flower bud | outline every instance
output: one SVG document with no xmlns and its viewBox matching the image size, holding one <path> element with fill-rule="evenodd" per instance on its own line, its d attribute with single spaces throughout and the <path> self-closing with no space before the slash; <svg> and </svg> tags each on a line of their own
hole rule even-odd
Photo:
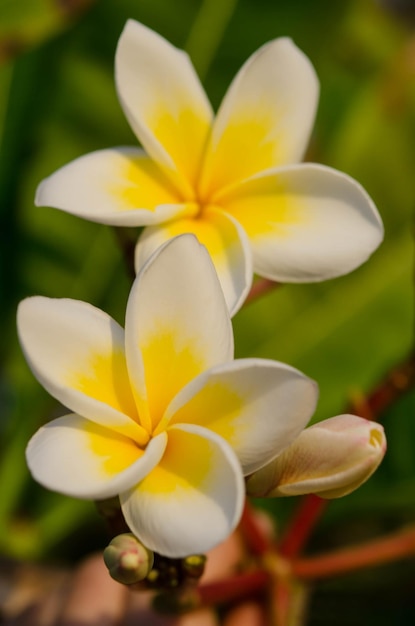
<svg viewBox="0 0 415 626">
<path fill-rule="evenodd" d="M 192 579 L 196 580 L 200 578 L 204 572 L 205 567 L 206 563 L 206 555 L 190 555 L 190 556 L 183 558 L 181 563 L 181 567 L 184 574 L 188 579 Z"/>
<path fill-rule="evenodd" d="M 370 477 L 382 460 L 386 450 L 386 440 L 382 426 L 374 422 L 352 415 L 340 415 L 316 424 L 303 431 L 295 441 L 270 463 L 247 478 L 247 494 L 254 497 L 269 497 L 299 495 L 312 493 L 324 498 L 337 498 L 352 492 Z"/>
<path fill-rule="evenodd" d="M 103 556 L 106 565 L 112 578 L 121 583 L 126 584 L 132 584 L 143 580 L 149 573 L 153 567 L 154 557 L 153 552 L 140 543 L 134 535 L 129 533 L 116 536 L 105 549 Z"/>
</svg>

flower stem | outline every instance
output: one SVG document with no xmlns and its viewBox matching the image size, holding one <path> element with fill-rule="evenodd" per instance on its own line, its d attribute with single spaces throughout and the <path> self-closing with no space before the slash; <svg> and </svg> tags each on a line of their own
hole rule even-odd
<svg viewBox="0 0 415 626">
<path fill-rule="evenodd" d="M 255 511 L 247 499 L 246 500 L 240 524 L 240 529 L 243 535 L 245 542 L 250 550 L 254 555 L 261 556 L 269 552 L 272 547 L 272 543 L 271 539 L 267 537 L 258 523 L 255 515 Z"/>
<path fill-rule="evenodd" d="M 405 393 L 415 385 L 415 353 L 412 353 L 409 357 L 395 367 L 368 396 L 354 403 L 348 410 L 365 418 L 377 421 L 383 412 Z M 328 503 L 327 501 L 311 494 L 304 497 L 295 513 L 293 518 L 279 546 L 279 551 L 282 556 L 293 558 L 301 552 Z"/>
<path fill-rule="evenodd" d="M 288 626 L 290 611 L 292 603 L 292 584 L 286 580 L 278 579 L 274 585 L 273 592 L 270 596 L 270 605 L 272 621 L 277 626 Z"/>
<path fill-rule="evenodd" d="M 254 301 L 263 295 L 276 288 L 280 284 L 265 278 L 260 279 L 256 280 L 251 289 L 246 299 L 245 304 L 248 304 Z"/>
<path fill-rule="evenodd" d="M 279 546 L 279 552 L 282 556 L 292 558 L 299 554 L 306 543 L 314 528 L 317 522 L 320 518 L 328 502 L 315 495 L 311 494 L 304 497 L 301 501 L 288 528 L 283 536 Z"/>
<path fill-rule="evenodd" d="M 350 408 L 355 413 L 367 419 L 378 420 L 382 413 L 407 391 L 415 386 L 415 351 L 406 359 L 387 374 L 381 382 L 368 396 L 353 403 Z"/>
<path fill-rule="evenodd" d="M 415 528 L 412 527 L 383 538 L 375 540 L 359 546 L 344 549 L 314 557 L 294 560 L 291 565 L 293 575 L 301 579 L 307 579 L 311 580 L 322 579 L 374 565 L 408 557 L 415 554 Z"/>
<path fill-rule="evenodd" d="M 196 591 L 197 595 L 198 605 L 208 605 L 210 606 L 232 601 L 241 598 L 245 600 L 247 596 L 251 596 L 264 589 L 268 584 L 270 580 L 270 576 L 268 572 L 263 569 L 257 569 L 251 571 L 236 575 L 227 579 L 212 583 L 199 586 Z"/>
</svg>

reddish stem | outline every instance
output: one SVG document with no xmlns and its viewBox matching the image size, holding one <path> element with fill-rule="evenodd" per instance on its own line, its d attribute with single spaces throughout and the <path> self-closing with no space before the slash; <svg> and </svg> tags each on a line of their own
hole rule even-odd
<svg viewBox="0 0 415 626">
<path fill-rule="evenodd" d="M 360 401 L 353 403 L 351 411 L 367 419 L 378 420 L 381 414 L 390 406 L 404 393 L 415 386 L 415 353 L 411 353 L 405 361 L 392 370 L 372 392 L 367 397 Z"/>
<path fill-rule="evenodd" d="M 252 286 L 250 291 L 245 301 L 245 304 L 249 304 L 261 296 L 264 295 L 278 286 L 280 284 L 265 278 L 262 278 L 257 280 Z"/>
<path fill-rule="evenodd" d="M 361 401 L 354 404 L 350 411 L 368 419 L 377 420 L 384 411 L 405 392 L 415 386 L 415 354 L 411 354 L 403 363 L 394 368 L 376 388 L 373 392 Z M 321 516 L 328 502 L 314 495 L 307 495 L 302 500 L 280 544 L 279 551 L 282 556 L 291 557 L 298 555 L 306 543 L 313 530 L 315 525 Z"/>
<path fill-rule="evenodd" d="M 293 576 L 303 579 L 316 579 L 327 578 L 354 570 L 411 556 L 415 553 L 415 528 L 411 528 L 380 539 L 374 540 L 363 545 L 339 550 L 325 555 L 295 560 L 291 564 Z"/>
<path fill-rule="evenodd" d="M 280 579 L 276 581 L 273 592 L 270 597 L 271 605 L 271 610 L 276 626 L 288 626 L 289 617 L 292 600 L 292 587 L 288 581 Z"/>
<path fill-rule="evenodd" d="M 317 522 L 320 518 L 328 502 L 315 495 L 311 494 L 306 496 L 301 500 L 292 520 L 283 536 L 279 546 L 278 552 L 284 557 L 292 558 L 299 554 L 306 543 L 314 528 Z"/>
<path fill-rule="evenodd" d="M 247 499 L 246 498 L 242 517 L 240 523 L 240 529 L 243 535 L 244 541 L 251 552 L 256 555 L 261 556 L 269 552 L 272 547 L 272 541 L 264 532 L 257 520 L 255 511 Z"/>
<path fill-rule="evenodd" d="M 232 601 L 252 595 L 262 590 L 269 584 L 270 578 L 269 573 L 262 569 L 258 569 L 250 572 L 244 573 L 216 582 L 199 586 L 196 591 L 197 593 L 198 604 L 206 605 L 210 606 Z"/>
</svg>

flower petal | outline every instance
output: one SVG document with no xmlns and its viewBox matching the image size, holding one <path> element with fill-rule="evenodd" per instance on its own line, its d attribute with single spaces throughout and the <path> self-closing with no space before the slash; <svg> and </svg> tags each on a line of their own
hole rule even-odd
<svg viewBox="0 0 415 626">
<path fill-rule="evenodd" d="M 383 226 L 375 206 L 365 191 L 355 180 L 331 168 L 313 164 L 304 164 L 280 170 L 249 180 L 222 200 L 225 207 L 242 225 L 250 239 L 254 258 L 254 270 L 259 274 L 273 280 L 288 282 L 307 282 L 323 280 L 348 273 L 362 264 L 379 245 L 383 237 Z"/>
<path fill-rule="evenodd" d="M 137 272 L 153 252 L 163 243 L 175 236 L 185 233 L 193 233 L 208 250 L 217 271 L 231 317 L 235 314 L 242 305 L 251 287 L 253 273 L 252 268 L 252 255 L 246 234 L 236 220 L 215 207 L 211 206 L 204 209 L 202 215 L 197 219 L 179 219 L 159 227 L 149 227 L 144 230 L 138 242 L 136 249 L 135 263 Z"/>
<path fill-rule="evenodd" d="M 86 303 L 68 299 L 51 299 L 38 296 L 27 299 L 20 303 L 18 311 L 18 325 L 19 337 L 27 360 L 34 374 L 48 392 L 72 410 L 100 425 L 115 429 L 142 444 L 148 443 L 148 435 L 139 424 L 139 419 L 129 383 L 124 351 L 124 330 L 106 314 Z"/>
<path fill-rule="evenodd" d="M 300 161 L 304 154 L 314 120 L 318 96 L 318 80 L 309 59 L 287 38 L 281 38 L 270 42 L 258 50 L 245 64 L 238 73 L 224 98 L 215 121 L 207 150 L 200 191 L 202 198 L 267 169 Z"/>
<path fill-rule="evenodd" d="M 190 384 L 173 400 L 166 413 L 166 421 L 170 418 L 169 424 L 193 423 L 210 429 L 222 436 L 235 450 L 245 474 L 249 474 L 270 461 L 294 440 L 309 421 L 315 409 L 318 395 L 318 389 L 316 384 L 297 370 L 285 364 L 261 359 L 241 359 L 225 365 L 220 365 L 203 374 Z"/>
<path fill-rule="evenodd" d="M 382 460 L 386 450 L 386 441 L 382 425 L 351 415 L 340 415 L 316 424 L 302 432 L 298 438 L 271 463 L 249 477 L 247 483 L 248 494 L 257 497 L 270 497 L 308 494 L 312 493 L 324 498 L 337 498 L 352 492 L 371 476 Z"/>
<path fill-rule="evenodd" d="M 207 251 L 193 235 L 183 235 L 170 241 L 155 253 L 139 274 L 133 286 L 127 306 L 126 323 L 126 352 L 129 372 L 134 384 L 141 418 L 147 406 L 147 428 L 155 427 L 163 415 L 166 407 L 181 388 L 203 371 L 214 365 L 231 360 L 233 356 L 233 336 L 229 315 L 217 276 Z"/>
<path fill-rule="evenodd" d="M 47 488 L 73 497 L 89 499 L 103 499 L 115 496 L 136 484 L 153 469 L 163 455 L 168 440 L 165 432 L 151 440 L 145 450 L 139 448 L 134 441 L 109 429 L 100 426 L 75 414 L 70 414 L 54 420 L 43 427 L 31 438 L 26 451 L 28 466 L 34 478 L 41 484 Z"/>
<path fill-rule="evenodd" d="M 35 201 L 38 206 L 51 206 L 96 222 L 120 226 L 137 226 L 160 223 L 175 217 L 192 214 L 194 210 L 192 205 L 184 203 L 155 163 L 139 149 L 123 147 L 93 152 L 75 160 L 60 169 L 44 180 L 38 187 Z"/>
<path fill-rule="evenodd" d="M 228 444 L 217 435 L 203 428 L 190 425 L 184 425 L 168 429 L 168 444 L 162 460 L 138 485 L 120 496 L 123 514 L 132 532 L 149 548 L 161 554 L 174 558 L 205 552 L 225 539 L 237 525 L 241 515 L 244 499 L 244 485 L 241 470 L 237 459 Z"/>
<path fill-rule="evenodd" d="M 212 111 L 208 100 L 186 53 L 176 48 L 155 32 L 133 20 L 128 20 L 120 38 L 116 54 L 115 68 L 116 84 L 121 104 L 134 132 L 150 156 L 168 172 L 175 184 L 187 195 L 191 191 L 199 171 L 201 159 L 212 117 Z"/>
</svg>

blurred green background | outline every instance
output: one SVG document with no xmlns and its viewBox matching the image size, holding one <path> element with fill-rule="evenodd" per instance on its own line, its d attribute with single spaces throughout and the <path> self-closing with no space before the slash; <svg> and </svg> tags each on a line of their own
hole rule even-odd
<svg viewBox="0 0 415 626">
<path fill-rule="evenodd" d="M 214 106 L 218 106 L 232 77 L 247 57 L 267 40 L 288 34 L 313 62 L 321 82 L 320 105 L 307 159 L 335 167 L 359 179 L 377 204 L 386 228 L 385 242 L 368 263 L 347 277 L 309 286 L 284 286 L 241 310 L 234 320 L 237 356 L 260 356 L 289 362 L 319 382 L 321 395 L 316 420 L 342 412 L 350 401 L 367 393 L 393 368 L 409 355 L 413 345 L 413 214 L 415 203 L 415 6 L 412 1 L 373 0 L 174 0 L 0 0 L 0 213 L 1 217 L 0 472 L 0 551 L 5 557 L 57 561 L 75 560 L 90 550 L 105 545 L 105 528 L 92 505 L 47 492 L 32 481 L 25 466 L 24 451 L 28 439 L 40 425 L 62 411 L 33 378 L 21 355 L 15 332 L 15 310 L 19 299 L 32 294 L 83 299 L 101 307 L 122 323 L 131 280 L 113 230 L 52 209 L 34 207 L 35 186 L 58 167 L 87 152 L 111 146 L 137 144 L 118 103 L 112 78 L 115 46 L 127 17 L 135 18 L 189 51 Z M 330 504 L 309 549 L 326 549 L 377 535 L 415 521 L 415 393 L 410 391 L 382 417 L 390 444 L 384 463 L 370 482 L 350 496 Z M 351 614 L 354 624 L 415 624 L 414 587 L 415 564 L 408 562 L 380 568 L 318 585 L 310 608 L 311 624 L 347 624 Z M 268 504 L 281 528 L 296 502 L 280 499 Z"/>
</svg>

